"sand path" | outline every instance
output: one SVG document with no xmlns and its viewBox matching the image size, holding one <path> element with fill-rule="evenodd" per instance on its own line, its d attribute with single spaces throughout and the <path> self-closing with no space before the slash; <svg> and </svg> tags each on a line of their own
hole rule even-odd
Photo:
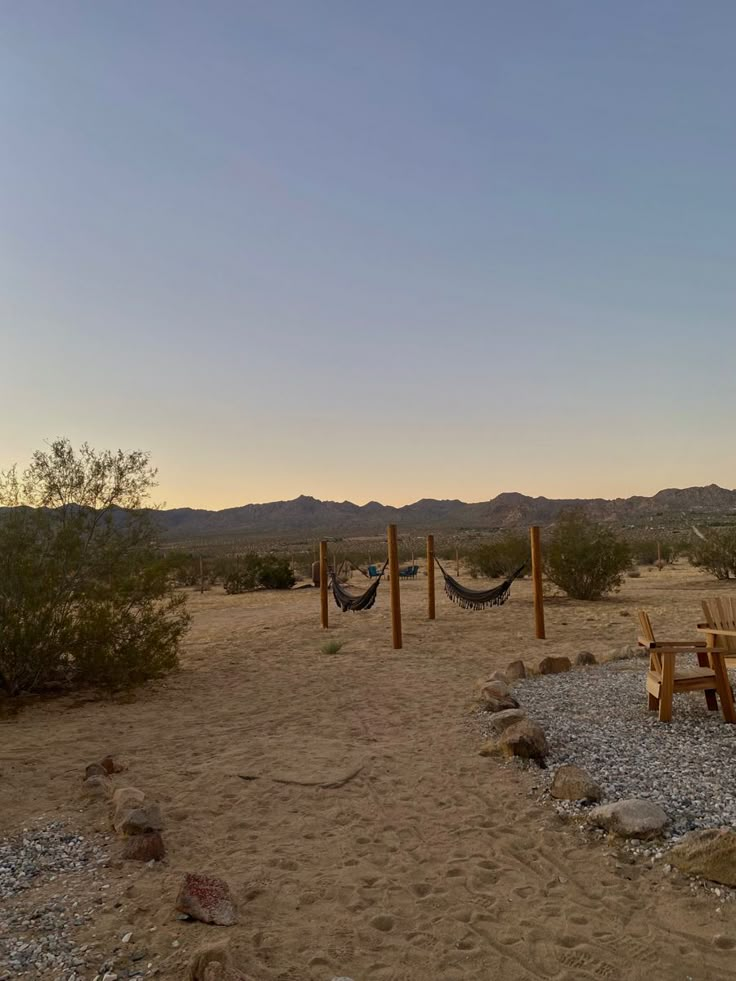
<svg viewBox="0 0 736 981">
<path fill-rule="evenodd" d="M 87 937 L 112 950 L 122 930 L 131 929 L 165 979 L 181 979 L 192 951 L 209 940 L 228 938 L 241 969 L 254 980 L 299 981 L 347 975 L 358 981 L 569 979 L 721 979 L 736 975 L 734 951 L 722 948 L 736 933 L 734 914 L 654 871 L 622 863 L 616 849 L 590 843 L 532 798 L 533 779 L 477 754 L 479 740 L 467 713 L 474 678 L 518 655 L 613 649 L 633 639 L 632 619 L 622 616 L 643 597 L 654 610 L 672 606 L 672 618 L 694 623 L 702 588 L 691 572 L 680 581 L 633 583 L 611 604 L 553 604 L 547 612 L 552 639 L 542 650 L 528 640 L 531 612 L 528 584 L 520 584 L 509 607 L 486 614 L 464 613 L 442 601 L 440 621 L 422 621 L 423 583 L 402 584 L 406 615 L 404 651 L 390 652 L 385 602 L 367 615 L 334 615 L 334 635 L 347 643 L 339 655 L 321 655 L 315 592 L 235 597 L 211 594 L 192 597 L 195 620 L 181 672 L 124 704 L 60 701 L 30 708 L 0 729 L 0 803 L 3 831 L 58 816 L 89 833 L 107 828 L 103 806 L 79 803 L 75 795 L 82 765 L 110 750 L 130 763 L 125 778 L 161 802 L 166 821 L 167 862 L 155 868 L 111 867 L 106 901 Z M 185 870 L 209 871 L 229 879 L 241 906 L 240 924 L 228 930 L 175 920 L 172 897 Z"/>
</svg>

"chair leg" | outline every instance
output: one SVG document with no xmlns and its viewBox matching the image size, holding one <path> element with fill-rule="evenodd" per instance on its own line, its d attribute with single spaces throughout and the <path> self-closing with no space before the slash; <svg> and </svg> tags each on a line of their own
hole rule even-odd
<svg viewBox="0 0 736 981">
<path fill-rule="evenodd" d="M 672 713 L 672 703 L 674 684 L 674 653 L 670 652 L 662 652 L 662 680 L 660 689 L 659 712 L 659 722 L 670 722 Z"/>
<path fill-rule="evenodd" d="M 659 706 L 659 699 L 655 696 L 648 692 L 648 709 L 651 711 L 657 710 Z"/>
<path fill-rule="evenodd" d="M 715 673 L 718 693 L 720 697 L 724 720 L 728 723 L 732 724 L 736 723 L 736 708 L 734 704 L 734 700 L 723 658 L 719 654 L 710 655 L 711 664 Z"/>
<path fill-rule="evenodd" d="M 718 704 L 716 692 L 714 689 L 706 689 L 704 692 L 706 702 L 708 710 L 713 711 L 718 711 Z"/>
</svg>

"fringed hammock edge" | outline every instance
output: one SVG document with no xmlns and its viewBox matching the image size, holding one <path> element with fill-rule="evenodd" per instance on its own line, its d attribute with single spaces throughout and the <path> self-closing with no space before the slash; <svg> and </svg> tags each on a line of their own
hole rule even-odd
<svg viewBox="0 0 736 981">
<path fill-rule="evenodd" d="M 446 572 L 435 555 L 435 560 L 441 571 L 445 582 L 445 592 L 450 600 L 465 609 L 480 610 L 489 607 L 503 605 L 509 597 L 511 586 L 525 568 L 526 563 L 522 564 L 514 573 L 498 586 L 485 590 L 474 590 L 466 588 Z"/>
<path fill-rule="evenodd" d="M 375 603 L 378 587 L 388 564 L 388 559 L 377 578 L 373 580 L 366 590 L 358 596 L 350 592 L 340 584 L 334 571 L 330 570 L 329 579 L 336 605 L 344 612 L 356 612 L 370 609 Z"/>
</svg>

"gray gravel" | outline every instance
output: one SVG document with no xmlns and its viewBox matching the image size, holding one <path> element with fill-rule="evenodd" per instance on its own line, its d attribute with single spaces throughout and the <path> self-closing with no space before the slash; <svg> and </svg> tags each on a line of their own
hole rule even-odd
<svg viewBox="0 0 736 981">
<path fill-rule="evenodd" d="M 76 834 L 68 832 L 61 823 L 55 822 L 39 828 L 25 829 L 20 835 L 0 841 L 0 899 L 4 910 L 0 921 L 0 981 L 16 978 L 52 978 L 59 981 L 79 981 L 95 976 L 98 957 L 89 946 L 75 947 L 74 931 L 93 919 L 95 909 L 78 897 L 76 887 L 83 875 L 87 883 L 107 860 L 99 842 L 93 843 Z M 53 883 L 51 896 L 44 892 L 44 899 L 37 899 L 30 889 Z"/>
<path fill-rule="evenodd" d="M 633 659 L 552 675 L 529 678 L 515 684 L 512 692 L 528 715 L 543 726 L 551 746 L 546 777 L 549 781 L 558 765 L 572 762 L 586 769 L 601 786 L 608 801 L 638 796 L 659 803 L 670 817 L 669 837 L 678 837 L 693 829 L 720 826 L 736 826 L 736 794 L 733 787 L 736 774 L 736 726 L 726 725 L 720 713 L 708 712 L 703 693 L 674 695 L 672 721 L 667 724 L 658 722 L 656 713 L 648 711 L 645 689 L 646 660 Z"/>
</svg>

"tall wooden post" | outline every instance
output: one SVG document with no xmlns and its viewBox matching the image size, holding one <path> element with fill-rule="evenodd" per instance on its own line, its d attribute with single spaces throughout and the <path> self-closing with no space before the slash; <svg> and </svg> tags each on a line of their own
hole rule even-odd
<svg viewBox="0 0 736 981">
<path fill-rule="evenodd" d="M 427 589 L 428 619 L 435 620 L 435 579 L 434 556 L 434 535 L 427 535 Z"/>
<path fill-rule="evenodd" d="M 393 649 L 402 649 L 402 635 L 400 601 L 400 580 L 397 541 L 397 526 L 391 523 L 388 527 L 388 550 L 390 585 L 390 597 Z"/>
<path fill-rule="evenodd" d="M 319 571 L 320 579 L 320 597 L 321 619 L 321 626 L 324 630 L 328 628 L 328 574 L 327 545 L 327 541 L 320 541 L 319 556 L 320 567 Z"/>
<path fill-rule="evenodd" d="M 455 559 L 456 557 L 456 573 L 459 577 L 460 573 L 460 563 L 459 550 L 456 546 L 456 551 L 455 549 L 456 554 Z"/>
<path fill-rule="evenodd" d="M 542 578 L 542 561 L 540 537 L 540 530 L 538 526 L 533 526 L 530 530 L 532 572 L 536 639 L 545 639 L 545 633 Z"/>
<path fill-rule="evenodd" d="M 204 590 L 204 581 L 203 560 L 201 556 L 199 558 L 200 589 L 200 593 L 203 594 Z"/>
</svg>

